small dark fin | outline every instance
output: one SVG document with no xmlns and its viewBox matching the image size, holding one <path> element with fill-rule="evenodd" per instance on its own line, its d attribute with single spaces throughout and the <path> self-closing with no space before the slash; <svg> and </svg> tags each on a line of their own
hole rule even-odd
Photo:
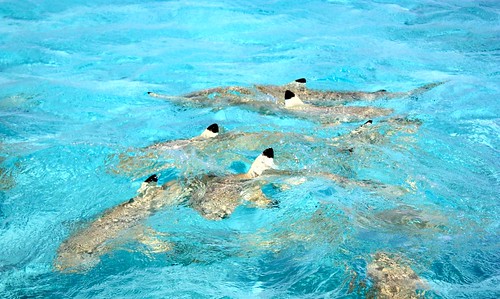
<svg viewBox="0 0 500 299">
<path fill-rule="evenodd" d="M 298 78 L 300 79 L 296 79 L 295 82 L 302 83 L 306 83 L 306 79 L 304 78 Z"/>
<path fill-rule="evenodd" d="M 280 208 L 280 204 L 279 206 L 280 202 L 278 200 L 274 199 L 272 199 L 269 205 L 269 208 Z"/>
<path fill-rule="evenodd" d="M 219 132 L 219 128 L 218 124 L 215 123 L 207 127 L 207 131 L 208 130 L 214 133 L 218 133 Z"/>
<path fill-rule="evenodd" d="M 128 202 L 129 204 L 135 202 L 134 198 L 131 198 Z"/>
<path fill-rule="evenodd" d="M 271 148 L 266 148 L 268 149 L 264 150 L 262 154 L 267 157 L 270 158 L 274 158 L 274 150 Z"/>
<path fill-rule="evenodd" d="M 286 90 L 285 93 L 285 100 L 288 100 L 295 96 L 295 95 L 292 91 L 288 90 Z"/>
<path fill-rule="evenodd" d="M 148 91 L 147 94 L 151 94 L 153 92 Z"/>
<path fill-rule="evenodd" d="M 375 92 L 384 92 L 384 93 L 388 91 L 384 89 L 382 89 Z"/>
<path fill-rule="evenodd" d="M 145 183 L 158 182 L 158 178 L 156 174 L 155 174 L 153 175 L 152 175 L 144 181 Z"/>
<path fill-rule="evenodd" d="M 362 125 L 371 124 L 374 122 L 372 120 L 369 120 L 367 121 Z"/>
</svg>

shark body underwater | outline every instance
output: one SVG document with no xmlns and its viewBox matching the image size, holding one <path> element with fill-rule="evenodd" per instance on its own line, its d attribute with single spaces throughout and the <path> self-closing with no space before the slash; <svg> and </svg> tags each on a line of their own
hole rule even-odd
<svg viewBox="0 0 500 299">
<path fill-rule="evenodd" d="M 256 151 L 261 148 L 268 147 L 278 148 L 280 152 L 280 165 L 284 165 L 288 169 L 309 167 L 317 169 L 338 169 L 342 161 L 340 156 L 347 154 L 339 152 L 337 147 L 320 147 L 323 143 L 329 141 L 299 133 L 272 131 L 247 132 L 235 131 L 227 131 L 221 132 L 218 124 L 214 123 L 206 128 L 202 134 L 192 138 L 158 142 L 142 148 L 131 148 L 124 152 L 110 156 L 110 171 L 116 174 L 139 177 L 168 168 L 174 167 L 181 170 L 198 172 L 198 168 L 204 169 L 212 167 L 209 162 L 213 159 L 213 153 L 217 153 L 217 164 L 226 164 L 243 159 L 244 162 L 250 162 L 240 154 L 250 151 Z M 190 163 L 185 163 L 186 158 Z"/>
<path fill-rule="evenodd" d="M 109 171 L 114 174 L 130 176 L 136 179 L 169 168 L 175 168 L 185 172 L 191 172 L 198 173 L 200 169 L 212 168 L 213 164 L 228 165 L 237 161 L 252 162 L 241 156 L 246 152 L 259 150 L 260 148 L 273 147 L 279 151 L 278 164 L 289 170 L 298 170 L 331 171 L 351 177 L 354 173 L 352 162 L 356 157 L 355 150 L 369 144 L 383 144 L 400 148 L 405 145 L 403 138 L 418 131 L 421 121 L 402 118 L 389 118 L 376 122 L 369 120 L 349 133 L 328 138 L 322 138 L 301 133 L 295 132 L 265 131 L 251 132 L 221 130 L 216 122 L 205 129 L 202 134 L 188 139 L 181 139 L 158 142 L 139 148 L 130 148 L 125 151 L 109 156 Z M 213 162 L 213 153 L 217 153 L 217 161 Z M 390 141 L 394 139 L 395 143 Z"/>
<path fill-rule="evenodd" d="M 193 92 L 180 96 L 171 96 L 148 91 L 149 96 L 170 100 L 181 103 L 183 100 L 187 104 L 198 105 L 201 107 L 209 107 L 219 104 L 235 104 L 257 101 L 269 101 L 284 104 L 282 97 L 287 90 L 292 91 L 306 103 L 317 106 L 339 105 L 357 101 L 374 101 L 380 99 L 391 99 L 417 96 L 437 86 L 443 84 L 443 82 L 431 83 L 406 92 L 390 92 L 386 90 L 379 90 L 374 92 L 352 91 L 333 91 L 313 89 L 307 88 L 305 78 L 301 78 L 287 84 L 281 85 L 254 85 L 250 87 L 231 86 L 227 87 L 216 87 Z"/>
<path fill-rule="evenodd" d="M 231 174 L 221 175 L 207 174 L 182 177 L 159 186 L 157 176 L 153 175 L 144 181 L 138 191 L 138 195 L 127 201 L 106 211 L 84 228 L 74 233 L 60 245 L 54 264 L 55 269 L 62 272 L 83 272 L 95 266 L 103 255 L 113 250 L 115 241 L 130 238 L 129 233 L 140 229 L 143 222 L 150 216 L 167 207 L 180 204 L 186 204 L 195 210 L 204 218 L 210 220 L 221 220 L 229 217 L 239 205 L 247 203 L 251 206 L 261 208 L 273 207 L 276 203 L 267 197 L 262 191 L 262 187 L 270 183 L 276 182 L 283 187 L 301 184 L 308 178 L 323 178 L 334 182 L 344 188 L 360 188 L 386 196 L 401 196 L 407 191 L 397 186 L 386 185 L 373 181 L 357 181 L 333 174 L 321 172 L 308 172 L 275 170 L 273 148 L 267 148 L 253 162 L 248 172 L 241 174 Z"/>
<path fill-rule="evenodd" d="M 424 280 L 421 279 L 408 264 L 406 260 L 400 256 L 381 251 L 375 254 L 372 262 L 368 265 L 367 270 L 368 277 L 372 280 L 373 284 L 368 293 L 368 297 L 373 298 L 377 298 L 388 299 L 392 298 L 413 299 L 424 298 L 425 291 L 428 287 Z"/>
<path fill-rule="evenodd" d="M 431 83 L 406 92 L 390 92 L 383 90 L 368 92 L 354 91 L 350 92 L 336 91 L 326 91 L 306 88 L 306 79 L 302 78 L 284 85 L 255 85 L 251 87 L 242 87 L 236 86 L 211 88 L 186 94 L 182 96 L 170 96 L 152 92 L 147 93 L 152 97 L 168 100 L 177 105 L 202 108 L 209 107 L 220 109 L 229 106 L 237 106 L 264 114 L 283 114 L 315 121 L 324 124 L 335 124 L 342 122 L 360 121 L 372 118 L 388 115 L 394 111 L 389 109 L 367 106 L 346 106 L 347 103 L 358 101 L 374 101 L 380 99 L 389 99 L 415 97 L 443 83 L 444 82 Z M 294 97 L 300 101 L 286 101 Z M 286 104 L 290 102 L 295 104 Z"/>
<path fill-rule="evenodd" d="M 266 170 L 274 167 L 274 152 L 272 148 L 268 148 L 259 155 L 252 164 L 249 171 L 243 174 L 233 174 L 221 176 L 211 175 L 205 175 L 195 178 L 185 178 L 170 181 L 158 187 L 158 177 L 154 174 L 144 181 L 138 191 L 138 195 L 127 201 L 106 211 L 82 230 L 77 231 L 60 245 L 54 264 L 55 269 L 62 272 L 80 272 L 90 269 L 100 261 L 100 257 L 113 249 L 113 241 L 125 236 L 128 231 L 139 228 L 143 221 L 163 208 L 185 202 L 200 213 L 205 218 L 211 220 L 220 220 L 228 217 L 242 201 L 251 201 L 255 207 L 265 207 L 272 201 L 264 196 L 258 185 L 252 185 L 252 179 L 258 177 Z"/>
</svg>

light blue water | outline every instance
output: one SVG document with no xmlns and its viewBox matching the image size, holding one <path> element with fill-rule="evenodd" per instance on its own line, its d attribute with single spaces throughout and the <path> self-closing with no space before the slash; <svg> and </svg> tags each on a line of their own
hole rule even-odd
<svg viewBox="0 0 500 299">
<path fill-rule="evenodd" d="M 364 295 L 349 292 L 349 283 L 356 272 L 355 284 L 363 282 L 371 255 L 380 250 L 405 255 L 415 272 L 429 284 L 428 298 L 500 298 L 499 186 L 500 6 L 496 1 L 276 1 L 0 1 L 0 121 L 2 181 L 0 200 L 0 296 L 4 298 L 112 298 L 358 298 Z M 188 207 L 175 207 L 158 213 L 146 222 L 178 245 L 172 253 L 147 254 L 138 244 L 126 245 L 106 255 L 97 267 L 84 274 L 61 274 L 53 271 L 52 262 L 60 243 L 87 220 L 133 196 L 141 181 L 108 172 L 108 157 L 128 148 L 146 146 L 158 141 L 193 137 L 215 120 L 227 129 L 255 130 L 269 126 L 285 132 L 296 131 L 330 137 L 346 131 L 353 125 L 320 129 L 310 122 L 255 114 L 235 107 L 216 112 L 206 109 L 183 109 L 147 96 L 149 89 L 175 95 L 214 86 L 264 84 L 283 84 L 300 77 L 307 77 L 309 87 L 339 90 L 409 90 L 430 82 L 448 81 L 416 99 L 376 102 L 378 106 L 395 108 L 398 114 L 421 119 L 424 123 L 407 147 L 375 146 L 352 161 L 358 179 L 371 179 L 403 186 L 413 191 L 402 197 L 388 198 L 357 190 L 345 190 L 335 184 L 318 179 L 272 196 L 280 202 L 280 209 L 265 210 L 240 208 L 227 221 L 207 222 Z M 417 210 L 440 226 L 430 228 L 390 223 L 376 213 L 397 207 Z M 162 174 L 161 182 L 176 175 L 170 169 Z"/>
</svg>

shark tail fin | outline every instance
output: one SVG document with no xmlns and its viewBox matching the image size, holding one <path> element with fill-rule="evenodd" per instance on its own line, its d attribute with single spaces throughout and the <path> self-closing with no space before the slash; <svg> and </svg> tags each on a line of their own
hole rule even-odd
<svg viewBox="0 0 500 299">
<path fill-rule="evenodd" d="M 408 94 L 410 97 L 414 97 L 426 92 L 430 90 L 447 82 L 448 81 L 440 81 L 442 82 L 437 82 L 426 84 L 422 86 L 412 90 L 408 92 Z"/>
<path fill-rule="evenodd" d="M 185 101 L 189 99 L 188 97 L 180 96 L 173 96 L 161 94 L 149 91 L 146 93 L 153 98 L 163 99 L 171 101 L 180 103 Z"/>
<path fill-rule="evenodd" d="M 166 99 L 176 98 L 178 97 L 171 96 L 160 94 L 153 92 L 147 92 L 148 95 L 155 98 Z"/>
</svg>

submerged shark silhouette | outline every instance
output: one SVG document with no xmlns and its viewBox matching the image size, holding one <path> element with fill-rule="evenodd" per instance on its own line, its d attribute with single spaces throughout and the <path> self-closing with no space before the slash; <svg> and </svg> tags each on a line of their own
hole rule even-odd
<svg viewBox="0 0 500 299">
<path fill-rule="evenodd" d="M 217 152 L 217 165 L 228 165 L 232 162 L 242 160 L 246 162 L 250 162 L 239 154 L 249 151 L 256 151 L 263 147 L 270 146 L 280 151 L 279 159 L 281 164 L 287 169 L 297 169 L 312 168 L 323 171 L 332 170 L 346 174 L 349 172 L 349 167 L 346 163 L 346 156 L 351 154 L 347 149 L 350 143 L 346 141 L 342 146 L 336 145 L 332 146 L 330 140 L 292 132 L 268 131 L 251 132 L 231 131 L 221 132 L 218 124 L 212 124 L 206 130 L 217 128 L 218 135 L 212 134 L 210 138 L 203 138 L 199 136 L 189 139 L 174 140 L 156 143 L 146 147 L 128 150 L 119 154 L 114 154 L 109 157 L 109 171 L 116 174 L 125 175 L 137 178 L 168 168 L 176 168 L 183 172 L 199 173 L 203 169 L 210 169 L 215 167 L 214 163 L 209 163 L 213 160 L 212 153 Z"/>
<path fill-rule="evenodd" d="M 323 124 L 337 124 L 345 122 L 355 122 L 364 120 L 368 118 L 372 118 L 384 116 L 391 114 L 394 110 L 382 108 L 361 106 L 317 106 L 303 102 L 295 93 L 287 89 L 284 94 L 284 104 L 281 110 L 286 111 L 285 113 L 301 118 L 317 121 Z"/>
<path fill-rule="evenodd" d="M 363 144 L 382 144 L 386 143 L 393 138 L 399 148 L 410 141 L 409 136 L 416 133 L 422 124 L 422 120 L 405 117 L 392 117 L 376 121 L 369 120 L 348 133 L 333 137 L 331 145 L 341 147 L 348 145 L 351 147 Z"/>
<path fill-rule="evenodd" d="M 367 268 L 367 273 L 373 282 L 372 288 L 369 291 L 368 296 L 378 298 L 423 298 L 422 294 L 420 294 L 416 291 L 428 289 L 427 284 L 407 265 L 408 263 L 402 257 L 384 252 L 377 252 L 374 256 L 372 261 Z"/>
<path fill-rule="evenodd" d="M 442 84 L 442 82 L 428 84 L 407 92 L 388 92 L 384 90 L 373 92 L 343 92 L 308 89 L 305 85 L 306 79 L 302 78 L 281 86 L 269 85 L 256 85 L 250 88 L 234 86 L 213 88 L 195 92 L 182 96 L 168 96 L 148 91 L 149 96 L 168 100 L 174 104 L 192 107 L 210 107 L 220 109 L 229 106 L 237 106 L 263 114 L 282 114 L 310 120 L 324 124 L 334 125 L 344 122 L 358 121 L 387 115 L 393 112 L 392 109 L 387 109 L 375 107 L 351 106 L 345 106 L 344 104 L 355 101 L 372 101 L 383 98 L 388 99 L 396 98 L 413 97 Z"/>
<path fill-rule="evenodd" d="M 431 83 L 406 92 L 390 92 L 384 89 L 373 92 L 355 91 L 329 91 L 306 88 L 306 78 L 301 78 L 287 84 L 281 85 L 254 85 L 250 87 L 231 86 L 227 87 L 219 87 L 206 89 L 199 91 L 192 92 L 182 96 L 171 96 L 160 94 L 153 92 L 148 92 L 149 96 L 170 100 L 176 103 L 201 107 L 209 107 L 231 105 L 246 104 L 257 101 L 268 101 L 276 103 L 283 103 L 282 96 L 288 89 L 298 95 L 305 103 L 318 106 L 339 105 L 355 101 L 372 101 L 380 99 L 389 99 L 411 97 L 417 96 L 431 89 L 444 83 L 444 82 Z"/>
<path fill-rule="evenodd" d="M 249 201 L 261 208 L 272 202 L 264 196 L 259 187 L 251 184 L 252 179 L 259 176 L 266 170 L 274 167 L 274 152 L 272 148 L 267 148 L 255 160 L 247 173 L 243 174 L 221 176 L 207 175 L 199 179 L 184 178 L 180 181 L 174 180 L 158 186 L 158 177 L 154 174 L 144 181 L 138 191 L 137 196 L 121 204 L 106 211 L 86 227 L 72 235 L 60 245 L 53 265 L 56 270 L 64 272 L 78 272 L 90 269 L 100 261 L 100 257 L 113 249 L 112 242 L 119 237 L 123 237 L 126 232 L 138 227 L 145 219 L 165 207 L 186 202 L 204 217 L 211 220 L 219 220 L 228 217 L 242 201 Z"/>
<path fill-rule="evenodd" d="M 157 172 L 169 168 L 176 168 L 183 172 L 199 173 L 201 170 L 214 168 L 212 153 L 217 152 L 217 165 L 228 165 L 232 162 L 240 160 L 250 162 L 238 154 L 247 151 L 255 151 L 267 146 L 271 146 L 280 151 L 280 163 L 287 169 L 313 169 L 317 171 L 331 171 L 349 176 L 355 174 L 351 164 L 358 156 L 367 154 L 362 151 L 353 157 L 356 148 L 365 148 L 364 145 L 375 144 L 388 144 L 402 150 L 405 145 L 414 141 L 411 135 L 416 132 L 421 124 L 420 120 L 410 119 L 403 117 L 395 117 L 375 121 L 369 120 L 351 132 L 330 138 L 322 138 L 294 132 L 266 131 L 253 132 L 231 131 L 222 131 L 218 124 L 214 123 L 207 127 L 201 135 L 188 139 L 173 140 L 157 143 L 141 148 L 131 148 L 124 152 L 109 156 L 109 171 L 115 174 L 124 175 L 137 179 L 151 173 Z"/>
</svg>

